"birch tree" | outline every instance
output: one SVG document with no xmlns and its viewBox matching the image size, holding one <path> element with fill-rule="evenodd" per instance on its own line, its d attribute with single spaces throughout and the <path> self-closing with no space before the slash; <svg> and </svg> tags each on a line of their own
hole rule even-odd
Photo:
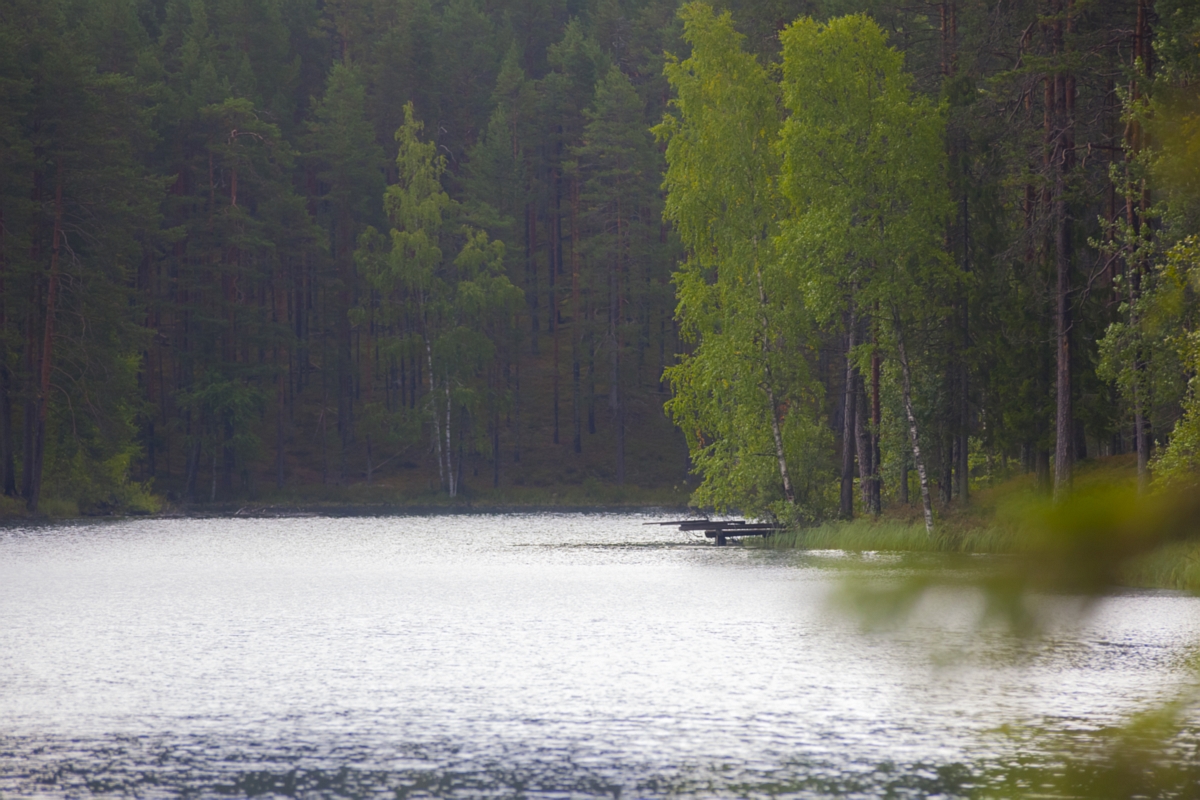
<svg viewBox="0 0 1200 800">
<path fill-rule="evenodd" d="M 396 161 L 398 181 L 384 192 L 384 209 L 392 228 L 386 241 L 372 228 L 361 236 L 357 259 L 365 278 L 377 295 L 380 320 L 394 322 L 393 329 L 424 359 L 427 382 L 425 398 L 431 448 L 436 458 L 441 486 L 452 498 L 459 493 L 462 451 L 465 433 L 461 428 L 467 415 L 477 411 L 487 392 L 480 387 L 479 378 L 495 355 L 496 343 L 505 336 L 523 296 L 503 272 L 504 244 L 489 240 L 485 232 L 455 222 L 462 211 L 440 185 L 446 165 L 435 144 L 421 139 L 422 126 L 409 103 L 405 108 L 405 122 L 396 135 L 399 150 Z"/>
<path fill-rule="evenodd" d="M 790 114 L 782 126 L 778 149 L 783 159 L 781 189 L 788 202 L 788 214 L 780 229 L 779 245 L 783 258 L 794 267 L 799 290 L 820 322 L 827 324 L 843 316 L 850 318 L 846 364 L 867 363 L 884 347 L 898 360 L 913 460 L 919 475 L 927 530 L 933 531 L 932 506 L 913 398 L 913 331 L 939 315 L 941 291 L 959 277 L 943 250 L 940 236 L 949 210 L 943 147 L 944 109 L 911 91 L 911 77 L 903 68 L 903 55 L 888 46 L 884 32 L 866 15 L 851 15 L 820 24 L 810 19 L 797 20 L 781 34 L 783 49 L 783 100 Z M 877 341 L 855 347 L 856 318 L 869 315 Z M 872 369 L 874 395 L 878 394 L 879 369 Z M 877 438 L 880 424 L 877 410 L 870 424 Z"/>
<path fill-rule="evenodd" d="M 729 14 L 718 15 L 699 2 L 681 10 L 691 54 L 685 61 L 669 60 L 664 71 L 678 98 L 656 133 L 667 144 L 666 217 L 675 224 L 688 255 L 675 277 L 682 334 L 694 347 L 666 372 L 676 394 L 666 407 L 686 435 L 695 469 L 704 479 L 694 501 L 719 508 L 735 507 L 750 515 L 819 516 L 823 511 L 821 456 L 829 437 L 817 417 L 818 390 L 808 373 L 810 319 L 777 246 L 782 205 L 777 185 L 779 158 L 773 146 L 780 128 L 778 88 L 755 58 L 744 51 Z"/>
</svg>

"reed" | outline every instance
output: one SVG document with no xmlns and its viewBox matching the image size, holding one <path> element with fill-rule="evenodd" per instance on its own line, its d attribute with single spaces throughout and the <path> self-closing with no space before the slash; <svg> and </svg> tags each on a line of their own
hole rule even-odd
<svg viewBox="0 0 1200 800">
<path fill-rule="evenodd" d="M 1123 576 L 1123 582 L 1132 587 L 1176 590 L 1200 595 L 1200 541 L 1187 541 L 1168 544 L 1130 563 Z"/>
<path fill-rule="evenodd" d="M 839 550 L 858 552 L 875 551 L 912 552 L 986 553 L 1012 553 L 1018 549 L 1016 533 L 1009 527 L 991 526 L 968 530 L 936 530 L 931 536 L 925 529 L 923 524 L 904 521 L 858 519 L 852 521 L 830 522 L 814 527 L 792 528 L 766 540 L 760 546 L 776 549 Z"/>
<path fill-rule="evenodd" d="M 1143 517 L 1155 508 L 1155 498 L 1136 494 L 1136 464 L 1128 456 L 1083 461 L 1077 475 L 1074 495 L 1065 507 L 1052 505 L 1047 493 L 1039 491 L 1029 475 L 1016 476 L 975 493 L 971 505 L 939 507 L 934 534 L 926 533 L 923 522 L 911 507 L 890 508 L 880 519 L 861 517 L 848 521 L 833 521 L 810 527 L 794 527 L 762 542 L 750 542 L 746 545 L 775 549 L 832 550 L 859 552 L 953 553 L 972 554 L 1027 554 L 1036 559 L 1071 557 L 1072 551 L 1082 559 L 1114 557 L 1114 530 L 1119 534 L 1129 519 L 1154 525 Z M 1115 574 L 1119 586 L 1172 590 L 1200 594 L 1200 520 L 1193 531 L 1176 531 L 1160 545 L 1142 555 L 1123 557 Z M 1066 513 L 1071 521 L 1052 519 Z M 1072 541 L 1077 532 L 1084 538 Z"/>
</svg>

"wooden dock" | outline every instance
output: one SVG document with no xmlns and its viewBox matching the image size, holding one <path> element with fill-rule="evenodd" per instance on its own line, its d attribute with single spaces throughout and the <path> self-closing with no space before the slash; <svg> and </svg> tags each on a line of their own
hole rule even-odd
<svg viewBox="0 0 1200 800">
<path fill-rule="evenodd" d="M 724 546 L 729 538 L 736 538 L 750 536 L 769 536 L 782 529 L 782 526 L 772 523 L 751 523 L 744 520 L 723 520 L 692 519 L 688 520 L 677 520 L 662 522 L 644 523 L 648 525 L 676 525 L 680 531 L 703 531 L 707 539 L 715 539 L 716 546 Z"/>
</svg>

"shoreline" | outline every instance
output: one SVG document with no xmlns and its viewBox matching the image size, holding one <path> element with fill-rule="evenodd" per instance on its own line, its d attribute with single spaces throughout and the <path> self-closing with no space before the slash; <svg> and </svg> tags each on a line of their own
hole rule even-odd
<svg viewBox="0 0 1200 800">
<path fill-rule="evenodd" d="M 116 518 L 252 517 L 323 516 L 327 517 L 556 512 L 596 513 L 610 511 L 661 510 L 668 513 L 695 514 L 689 507 L 692 487 L 683 482 L 646 488 L 634 485 L 619 486 L 590 481 L 580 484 L 560 484 L 467 490 L 452 498 L 437 490 L 383 483 L 336 486 L 317 484 L 256 491 L 213 502 L 185 502 L 173 491 L 154 492 L 148 488 L 136 501 L 84 507 L 67 498 L 44 498 L 37 513 L 29 514 L 21 498 L 0 497 L 0 523 L 40 520 L 55 521 Z"/>
<path fill-rule="evenodd" d="M 241 507 L 229 506 L 220 510 L 212 510 L 196 507 L 146 516 L 146 518 L 168 519 L 191 518 L 270 518 L 315 517 L 342 518 L 354 517 L 469 516 L 542 513 L 583 514 L 600 514 L 617 512 L 634 513 L 686 513 L 686 508 L 656 504 L 562 504 L 466 504 L 346 504 L 314 505 L 292 504 L 287 505 L 249 504 Z"/>
<path fill-rule="evenodd" d="M 694 515 L 695 511 L 682 504 L 666 502 L 616 502 L 570 503 L 536 502 L 383 503 L 323 502 L 308 503 L 279 503 L 263 502 L 172 505 L 152 513 L 78 513 L 61 515 L 25 512 L 0 514 L 0 526 L 29 523 L 50 524 L 113 520 L 196 519 L 255 519 L 324 517 L 331 518 L 431 516 L 471 516 L 548 513 L 572 514 L 651 513 Z"/>
<path fill-rule="evenodd" d="M 1126 455 L 1082 461 L 1072 493 L 1057 504 L 1046 491 L 1038 489 L 1031 474 L 1016 475 L 974 492 L 968 505 L 950 504 L 939 509 L 933 533 L 928 534 L 917 506 L 894 506 L 876 519 L 861 515 L 851 520 L 833 520 L 809 527 L 794 527 L 750 547 L 788 551 L 839 550 L 848 553 L 892 553 L 898 555 L 1011 556 L 1025 563 L 1015 577 L 1031 588 L 1074 591 L 1095 595 L 1126 589 L 1168 590 L 1200 595 L 1200 501 L 1189 494 L 1160 490 L 1138 493 L 1135 461 Z"/>
</svg>

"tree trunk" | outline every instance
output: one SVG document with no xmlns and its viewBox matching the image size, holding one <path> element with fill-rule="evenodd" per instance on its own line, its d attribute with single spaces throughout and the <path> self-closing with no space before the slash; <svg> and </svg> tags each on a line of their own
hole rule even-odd
<svg viewBox="0 0 1200 800">
<path fill-rule="evenodd" d="M 28 502 L 32 495 L 38 408 L 37 399 L 32 391 L 26 391 L 24 400 L 23 427 L 23 447 L 21 496 Z M 35 312 L 42 307 L 41 283 L 35 275 L 32 303 L 26 311 L 25 316 L 24 376 L 28 386 L 35 385 L 37 378 L 37 346 Z M 42 239 L 42 188 L 43 178 L 41 170 L 33 170 L 31 198 L 34 207 L 30 238 L 29 263 L 35 267 L 40 264 Z M 34 131 L 38 131 L 38 123 L 34 120 Z"/>
<path fill-rule="evenodd" d="M 439 469 L 439 475 L 440 487 L 444 489 L 448 487 L 442 450 L 440 422 L 435 391 L 434 374 L 431 346 L 426 336 L 425 343 L 427 360 L 430 408 L 433 427 L 433 441 Z"/>
<path fill-rule="evenodd" d="M 940 6 L 941 48 L 941 72 L 943 76 L 951 76 L 956 73 L 957 61 L 958 56 L 956 46 L 957 25 L 956 2 L 942 2 Z"/>
<path fill-rule="evenodd" d="M 969 307 L 969 297 L 965 287 L 960 289 L 962 313 L 962 348 L 960 353 L 959 374 L 959 403 L 958 460 L 957 469 L 959 502 L 965 507 L 969 504 L 969 443 L 970 421 L 969 392 L 969 368 L 967 357 L 970 348 Z M 968 200 L 964 191 L 961 203 L 963 232 L 963 272 L 967 274 L 970 270 L 970 225 Z"/>
<path fill-rule="evenodd" d="M 1071 347 L 1071 291 L 1069 225 L 1065 196 L 1064 176 L 1060 171 L 1055 180 L 1056 310 L 1056 432 L 1054 494 L 1056 500 L 1061 499 L 1071 486 L 1073 462 L 1073 429 Z"/>
<path fill-rule="evenodd" d="M 1146 392 L 1142 386 L 1145 364 L 1140 353 L 1135 353 L 1133 391 L 1135 448 L 1137 457 L 1138 491 L 1145 492 L 1149 485 L 1149 459 L 1150 441 L 1148 421 L 1145 414 Z M 1152 73 L 1153 58 L 1152 39 L 1149 22 L 1151 0 L 1138 0 L 1134 53 L 1135 65 L 1140 64 L 1141 73 L 1131 81 L 1129 93 L 1132 102 L 1140 101 L 1142 94 L 1141 77 L 1149 77 Z M 1126 195 L 1126 222 L 1136 242 L 1140 238 L 1148 205 L 1148 188 L 1144 179 L 1140 183 L 1140 191 L 1135 193 L 1131 183 Z M 1132 164 L 1139 156 L 1144 146 L 1145 134 L 1137 117 L 1130 119 L 1125 131 L 1126 177 L 1130 176 Z M 1138 323 L 1136 303 L 1140 294 L 1140 286 L 1146 264 L 1136 256 L 1126 265 L 1130 279 L 1130 326 L 1136 328 Z"/>
<path fill-rule="evenodd" d="M 587 337 L 588 363 L 587 375 L 588 379 L 587 425 L 589 434 L 593 436 L 596 432 L 596 385 L 595 381 L 596 363 L 596 354 L 595 337 L 589 332 Z"/>
<path fill-rule="evenodd" d="M 521 458 L 521 433 L 522 429 L 521 422 L 522 403 L 520 375 L 520 360 L 519 356 L 515 366 L 514 401 L 514 463 L 520 462 Z"/>
<path fill-rule="evenodd" d="M 372 442 L 371 437 L 368 433 L 365 437 L 366 455 L 366 468 L 365 479 L 367 485 L 371 485 L 373 478 L 373 463 Z"/>
<path fill-rule="evenodd" d="M 277 377 L 277 383 L 276 456 L 275 460 L 276 484 L 277 489 L 282 489 L 285 483 L 284 415 L 285 411 L 285 394 L 284 387 L 285 375 L 281 372 Z"/>
<path fill-rule="evenodd" d="M 1052 490 L 1052 485 L 1050 465 L 1050 450 L 1044 447 L 1038 447 L 1034 454 L 1034 462 L 1035 484 L 1038 490 L 1044 492 L 1048 492 Z"/>
<path fill-rule="evenodd" d="M 525 212 L 525 245 L 526 267 L 528 286 L 527 294 L 531 304 L 530 312 L 531 324 L 531 353 L 535 356 L 539 355 L 539 303 L 538 276 L 536 259 L 537 253 L 536 213 L 532 204 L 527 204 Z"/>
<path fill-rule="evenodd" d="M 911 376 L 898 313 L 893 309 L 894 322 L 902 377 L 903 400 L 908 424 L 914 463 L 918 474 L 925 522 L 927 533 L 933 533 L 933 514 L 928 480 L 924 463 L 920 449 L 918 427 L 912 403 Z"/>
<path fill-rule="evenodd" d="M 318 420 L 318 431 L 320 436 L 322 473 L 322 485 L 329 485 L 329 470 L 328 425 L 328 388 L 323 376 L 322 381 L 321 409 Z M 322 370 L 323 375 L 326 370 Z"/>
<path fill-rule="evenodd" d="M 851 519 L 853 515 L 854 438 L 856 409 L 857 375 L 852 359 L 852 353 L 856 344 L 857 324 L 852 305 L 846 317 L 847 338 L 843 406 L 842 463 L 839 516 L 843 519 Z"/>
<path fill-rule="evenodd" d="M 556 445 L 560 443 L 560 336 L 557 303 L 550 308 L 550 316 L 552 328 L 552 348 L 553 352 L 552 367 L 552 442 Z"/>
<path fill-rule="evenodd" d="M 12 497 L 16 495 L 15 468 L 15 457 L 13 448 L 12 411 L 11 397 L 12 385 L 11 375 L 8 365 L 8 330 L 6 284 L 7 272 L 7 257 L 5 237 L 6 227 L 2 209 L 0 209 L 0 485 L 5 496 Z"/>
<path fill-rule="evenodd" d="M 945 429 L 943 424 L 939 451 L 941 471 L 941 477 L 939 484 L 941 499 L 945 507 L 951 503 L 953 496 L 953 480 L 954 444 L 955 438 L 951 432 Z"/>
<path fill-rule="evenodd" d="M 870 438 L 872 471 L 870 486 L 870 513 L 878 518 L 882 509 L 882 496 L 881 417 L 881 358 L 878 346 L 878 336 L 876 327 L 874 351 L 872 355 L 871 374 L 871 413 L 872 426 Z"/>
<path fill-rule="evenodd" d="M 871 498 L 871 489 L 873 481 L 873 449 L 871 439 L 871 424 L 864 382 L 861 378 L 856 382 L 855 401 L 855 440 L 859 479 L 859 493 L 863 509 L 869 514 L 873 513 Z"/>
<path fill-rule="evenodd" d="M 236 471 L 236 453 L 233 442 L 234 438 L 234 421 L 231 415 L 227 415 L 223 427 L 224 440 L 222 444 L 222 488 L 228 496 L 232 494 L 234 487 L 233 479 Z"/>
<path fill-rule="evenodd" d="M 291 357 L 286 347 L 278 346 L 274 352 L 274 361 L 276 372 L 276 437 L 275 480 L 277 489 L 282 489 L 285 483 L 284 424 L 288 385 L 287 370 Z M 274 322 L 281 326 L 287 323 L 287 305 L 282 268 L 276 268 L 272 291 L 272 298 L 274 302 Z"/>
<path fill-rule="evenodd" d="M 551 170 L 551 184 L 553 197 L 552 218 L 549 222 L 549 275 L 547 296 L 548 306 L 548 319 L 552 336 L 552 442 L 556 445 L 560 443 L 560 334 L 557 277 L 561 270 L 562 245 L 561 240 L 561 188 L 557 168 Z"/>
<path fill-rule="evenodd" d="M 348 450 L 354 439 L 353 420 L 354 385 L 352 335 L 349 314 L 353 301 L 353 290 L 355 275 L 353 256 L 353 221 L 344 213 L 336 232 L 337 239 L 336 246 L 339 276 L 342 284 L 339 290 L 335 324 L 337 335 L 336 367 L 337 371 L 337 427 L 340 439 L 340 446 L 337 481 L 340 485 L 345 479 Z"/>
<path fill-rule="evenodd" d="M 36 512 L 39 504 L 44 466 L 46 431 L 53 349 L 53 337 L 59 274 L 59 266 L 63 211 L 63 168 L 60 160 L 56 169 L 55 205 L 50 268 L 47 293 L 37 403 L 36 431 L 33 456 L 34 462 L 32 471 L 30 492 L 27 498 L 27 507 L 30 512 Z"/>
<path fill-rule="evenodd" d="M 453 465 L 452 437 L 451 433 L 452 413 L 452 403 L 449 378 L 447 377 L 444 387 L 446 405 L 445 434 L 446 472 L 448 480 L 449 497 L 455 497 L 457 492 L 457 479 Z"/>
<path fill-rule="evenodd" d="M 465 459 L 464 446 L 465 432 L 467 428 L 468 420 L 465 409 L 460 407 L 460 423 L 458 427 L 459 432 L 458 437 L 458 457 L 454 483 L 456 497 L 462 486 L 462 482 Z"/>
<path fill-rule="evenodd" d="M 621 227 L 620 211 L 618 207 L 617 220 L 617 255 L 610 273 L 609 290 L 610 397 L 610 404 L 613 414 L 616 438 L 616 481 L 619 486 L 624 484 L 625 472 L 624 410 L 620 387 L 620 345 L 619 341 L 620 311 Z"/>
<path fill-rule="evenodd" d="M 571 184 L 571 236 L 570 255 L 572 274 L 572 358 L 573 404 L 572 408 L 573 442 L 574 453 L 581 453 L 582 449 L 581 429 L 582 425 L 581 390 L 581 356 L 583 320 L 581 314 L 580 270 L 577 247 L 578 243 L 579 185 L 577 177 L 573 177 Z"/>
<path fill-rule="evenodd" d="M 1072 402 L 1071 334 L 1072 328 L 1071 301 L 1071 219 L 1067 201 L 1067 178 L 1073 164 L 1073 147 L 1074 77 L 1061 70 L 1053 76 L 1054 134 L 1052 162 L 1053 174 L 1053 213 L 1056 283 L 1056 432 L 1054 494 L 1055 500 L 1061 500 L 1070 488 L 1072 481 L 1074 424 Z M 1068 35 L 1072 32 L 1073 2 L 1066 0 L 1066 20 L 1056 19 L 1053 23 L 1053 51 L 1061 55 L 1066 49 L 1064 26 Z M 1062 10 L 1062 5 L 1056 2 L 1057 10 Z"/>
<path fill-rule="evenodd" d="M 492 465 L 493 469 L 492 484 L 494 489 L 499 487 L 500 479 L 500 424 L 499 405 L 494 405 L 493 410 L 492 443 Z"/>
<path fill-rule="evenodd" d="M 616 274 L 614 271 L 611 284 L 609 344 L 610 348 L 610 406 L 613 416 L 614 431 L 616 438 L 616 480 L 619 486 L 624 483 L 624 433 L 622 400 L 620 388 L 620 357 L 617 330 L 618 301 L 616 291 Z"/>
<path fill-rule="evenodd" d="M 191 446 L 186 456 L 185 475 L 185 496 L 189 502 L 196 502 L 197 494 L 198 476 L 202 451 L 202 445 L 200 435 L 201 426 L 197 423 Z M 192 432 L 191 415 L 188 411 L 187 426 L 190 434 Z"/>
<path fill-rule="evenodd" d="M 4 496 L 16 497 L 15 465 L 11 393 L 12 388 L 11 373 L 7 365 L 7 355 L 5 350 L 0 350 L 0 409 L 0 466 L 2 466 L 2 483 Z"/>
<path fill-rule="evenodd" d="M 795 505 L 795 496 L 789 473 L 783 444 L 779 414 L 779 406 L 774 391 L 774 385 L 769 358 L 770 354 L 770 339 L 769 321 L 766 313 L 767 301 L 761 270 L 756 263 L 756 275 L 760 298 L 760 321 L 763 335 L 762 342 L 762 350 L 765 362 L 765 388 L 769 404 L 769 413 L 778 467 L 780 474 L 785 499 L 789 505 Z"/>
<path fill-rule="evenodd" d="M 1134 434 L 1137 459 L 1138 491 L 1143 494 L 1148 488 L 1149 482 L 1148 464 L 1149 460 L 1149 444 L 1148 425 L 1142 407 L 1142 392 L 1138 386 L 1135 378 L 1134 389 Z"/>
</svg>

